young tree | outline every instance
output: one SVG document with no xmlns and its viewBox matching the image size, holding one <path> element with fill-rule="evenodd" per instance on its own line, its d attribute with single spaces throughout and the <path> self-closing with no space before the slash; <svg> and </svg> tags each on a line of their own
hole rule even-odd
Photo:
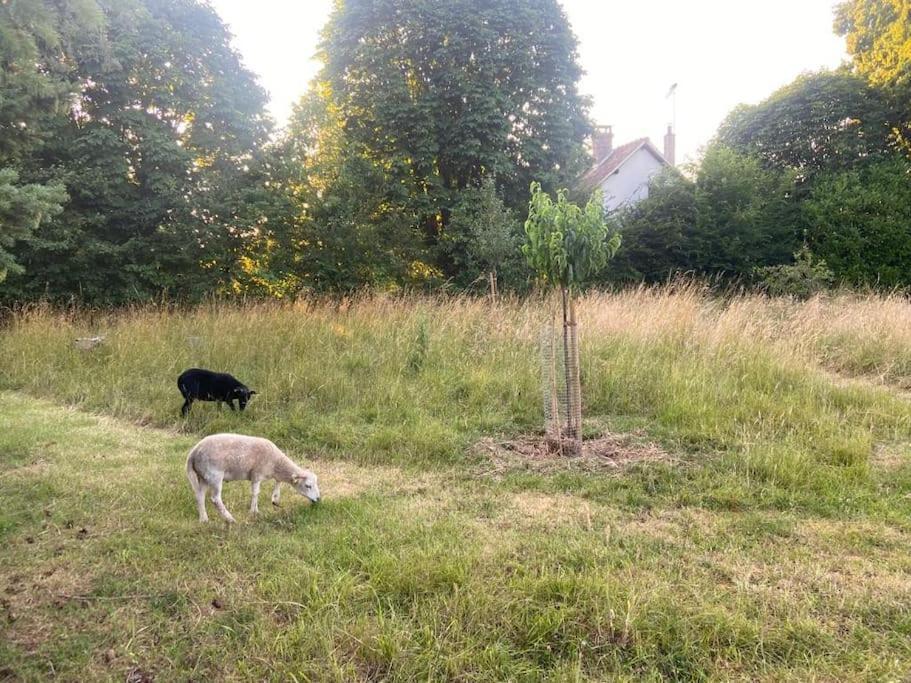
<svg viewBox="0 0 911 683">
<path fill-rule="evenodd" d="M 517 251 L 519 244 L 519 223 L 513 212 L 506 207 L 498 194 L 493 176 L 484 178 L 479 186 L 466 189 L 461 193 L 458 203 L 452 211 L 446 245 L 459 270 L 467 274 L 468 278 L 476 280 L 479 273 L 486 277 L 491 298 L 495 302 L 498 295 L 498 271 Z"/>
<path fill-rule="evenodd" d="M 529 215 L 525 225 L 527 240 L 521 249 L 543 285 L 560 288 L 563 313 L 564 347 L 567 399 L 567 421 L 564 437 L 568 440 L 572 454 L 580 453 L 582 432 L 581 391 L 577 325 L 575 310 L 575 293 L 592 276 L 602 270 L 619 249 L 621 237 L 615 231 L 612 235 L 605 218 L 601 197 L 597 192 L 583 209 L 567 200 L 567 190 L 558 190 L 556 203 L 535 181 L 531 186 L 531 199 L 529 205 Z"/>
</svg>

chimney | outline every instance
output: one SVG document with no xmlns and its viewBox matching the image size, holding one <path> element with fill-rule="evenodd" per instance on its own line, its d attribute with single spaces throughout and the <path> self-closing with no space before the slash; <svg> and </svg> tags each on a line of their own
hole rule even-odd
<svg viewBox="0 0 911 683">
<path fill-rule="evenodd" d="M 595 163 L 599 163 L 608 157 L 613 152 L 613 134 L 611 126 L 596 126 L 592 138 L 592 146 L 595 159 Z"/>
<path fill-rule="evenodd" d="M 664 140 L 664 157 L 672 167 L 676 165 L 676 136 L 671 125 L 669 125 Z"/>
</svg>

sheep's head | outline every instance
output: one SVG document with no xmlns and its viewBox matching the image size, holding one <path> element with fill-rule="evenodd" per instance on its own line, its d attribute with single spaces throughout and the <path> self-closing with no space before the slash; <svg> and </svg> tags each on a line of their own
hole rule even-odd
<svg viewBox="0 0 911 683">
<path fill-rule="evenodd" d="M 292 476 L 292 485 L 296 491 L 307 498 L 314 503 L 320 502 L 320 492 L 318 486 L 316 475 L 308 470 L 303 470 L 301 474 Z"/>
<path fill-rule="evenodd" d="M 232 397 L 238 401 L 239 408 L 242 412 L 244 410 L 251 396 L 258 392 L 251 390 L 245 386 L 242 385 L 235 388 L 232 393 Z"/>
</svg>

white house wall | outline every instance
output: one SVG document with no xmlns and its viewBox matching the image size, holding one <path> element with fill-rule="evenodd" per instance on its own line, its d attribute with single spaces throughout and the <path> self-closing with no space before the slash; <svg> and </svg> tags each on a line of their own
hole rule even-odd
<svg viewBox="0 0 911 683">
<path fill-rule="evenodd" d="M 603 181 L 601 186 L 606 210 L 612 211 L 622 206 L 640 201 L 648 196 L 648 184 L 652 177 L 662 170 L 664 166 L 655 156 L 644 148 L 640 148 L 613 174 Z"/>
</svg>

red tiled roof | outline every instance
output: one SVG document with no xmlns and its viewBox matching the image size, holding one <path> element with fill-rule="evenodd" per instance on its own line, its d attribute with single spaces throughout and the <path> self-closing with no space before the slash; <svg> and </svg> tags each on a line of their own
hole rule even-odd
<svg viewBox="0 0 911 683">
<path fill-rule="evenodd" d="M 601 185 L 605 179 L 615 172 L 639 149 L 643 146 L 659 160 L 664 164 L 668 163 L 664 157 L 654 146 L 648 138 L 641 138 L 615 148 L 607 157 L 599 162 L 580 179 L 580 186 L 584 191 L 593 190 Z"/>
</svg>

